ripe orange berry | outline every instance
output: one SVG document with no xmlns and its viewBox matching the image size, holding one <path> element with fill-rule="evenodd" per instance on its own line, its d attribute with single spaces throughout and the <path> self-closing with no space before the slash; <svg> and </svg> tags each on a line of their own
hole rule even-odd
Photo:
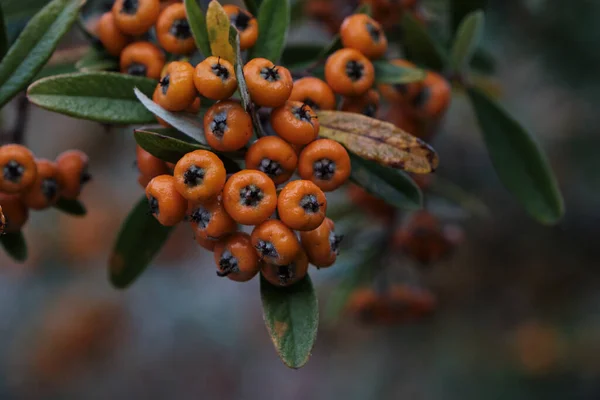
<svg viewBox="0 0 600 400">
<path fill-rule="evenodd" d="M 197 94 L 193 79 L 194 69 L 188 62 L 179 62 L 175 61 L 168 64 L 161 80 L 154 93 L 153 97 L 158 104 L 167 110 L 172 111 L 182 111 L 189 107 L 197 99 Z"/>
<path fill-rule="evenodd" d="M 0 192 L 11 193 L 18 193 L 23 191 L 35 183 L 37 173 L 37 169 L 33 153 L 29 149 L 24 146 L 16 144 L 9 144 L 0 147 Z"/>
<path fill-rule="evenodd" d="M 373 64 L 363 55 L 357 50 L 345 48 L 337 51 L 328 57 L 325 67 L 325 78 L 327 83 L 335 92 L 345 96 L 358 96 L 364 94 L 373 86 L 375 74 Z"/>
<path fill-rule="evenodd" d="M 442 227 L 438 219 L 433 215 L 426 211 L 421 211 L 413 214 L 409 219 L 395 234 L 393 239 L 395 247 L 402 249 L 408 256 L 416 260 L 422 264 L 429 264 L 438 261 L 449 254 L 452 249 L 452 244 L 444 234 Z"/>
<path fill-rule="evenodd" d="M 61 197 L 69 200 L 73 200 L 79 197 L 83 185 L 90 181 L 92 177 L 88 171 L 88 158 L 86 154 L 78 150 L 69 150 L 60 154 L 55 161 L 59 172 L 59 186 L 61 190 Z"/>
<path fill-rule="evenodd" d="M 130 38 L 120 31 L 116 24 L 114 16 L 112 12 L 106 12 L 101 17 L 97 25 L 97 35 L 105 50 L 111 55 L 116 57 L 120 55 L 121 51 L 126 47 L 130 40 Z"/>
<path fill-rule="evenodd" d="M 14 233 L 20 231 L 27 221 L 28 220 L 29 212 L 19 195 L 9 194 L 0 192 L 0 204 L 2 207 L 2 211 L 4 218 L 4 231 L 7 233 Z"/>
<path fill-rule="evenodd" d="M 330 87 L 323 80 L 313 77 L 305 77 L 295 81 L 293 85 L 293 89 L 291 94 L 289 100 L 296 101 L 309 105 L 314 110 L 335 110 L 336 106 L 336 102 L 335 95 Z"/>
<path fill-rule="evenodd" d="M 219 57 L 210 56 L 198 64 L 195 69 L 194 79 L 194 83 L 199 93 L 203 96 L 213 100 L 224 100 L 229 98 L 233 95 L 237 88 L 237 80 L 233 66 L 230 62 Z"/>
<path fill-rule="evenodd" d="M 259 272 L 261 265 L 256 252 L 251 243 L 249 235 L 245 233 L 239 232 L 220 240 L 216 245 L 214 249 L 214 258 L 218 268 L 217 275 L 221 277 L 227 276 L 231 280 L 239 282 L 245 282 L 251 280 Z"/>
<path fill-rule="evenodd" d="M 287 101 L 285 104 L 273 110 L 270 117 L 271 124 L 276 133 L 285 140 L 290 143 L 302 145 L 308 144 L 317 138 L 319 131 L 319 125 L 318 118 L 315 113 L 308 105 L 294 101 Z"/>
<path fill-rule="evenodd" d="M 284 287 L 290 286 L 298 282 L 307 275 L 308 267 L 308 259 L 306 253 L 300 249 L 296 257 L 290 264 L 284 265 L 268 264 L 264 264 L 261 270 L 263 277 L 272 285 Z"/>
<path fill-rule="evenodd" d="M 161 175 L 152 179 L 146 188 L 146 196 L 148 200 L 150 211 L 155 218 L 164 226 L 173 226 L 180 222 L 184 219 L 187 209 L 187 202 L 179 193 L 176 189 L 176 185 L 175 178 L 169 175 Z"/>
<path fill-rule="evenodd" d="M 238 30 L 240 39 L 240 50 L 245 50 L 253 47 L 257 40 L 259 30 L 258 23 L 255 17 L 247 11 L 240 8 L 234 5 L 224 5 L 223 8 L 228 15 L 230 19 L 231 24 Z"/>
<path fill-rule="evenodd" d="M 289 98 L 293 88 L 293 81 L 289 70 L 284 67 L 276 66 L 269 60 L 262 58 L 255 58 L 247 63 L 242 70 L 247 84 L 248 90 L 253 102 L 260 106 L 270 107 L 274 108 L 283 105 Z"/>
<path fill-rule="evenodd" d="M 365 115 L 369 117 L 375 118 L 379 109 L 380 97 L 378 92 L 372 89 L 371 89 L 363 95 L 358 97 L 348 97 L 344 98 L 343 102 L 341 107 L 342 111 L 351 112 Z"/>
<path fill-rule="evenodd" d="M 58 200 L 60 196 L 60 191 L 58 179 L 58 170 L 56 164 L 48 160 L 40 159 L 36 161 L 37 171 L 36 181 L 29 187 L 25 191 L 22 195 L 22 199 L 26 206 L 27 207 L 36 210 L 40 210 L 45 209 L 55 204 Z"/>
<path fill-rule="evenodd" d="M 240 104 L 234 101 L 222 101 L 215 104 L 208 109 L 204 117 L 204 127 L 206 140 L 211 147 L 219 151 L 233 151 L 238 150 L 245 146 L 251 138 L 253 130 L 251 117 Z"/>
<path fill-rule="evenodd" d="M 277 208 L 280 219 L 290 228 L 295 230 L 306 231 L 315 229 L 324 221 L 327 205 L 327 200 L 322 190 L 312 182 L 307 180 L 296 180 L 288 183 L 283 189 L 279 195 Z"/>
<path fill-rule="evenodd" d="M 315 229 L 310 231 L 300 232 L 302 247 L 306 252 L 310 263 L 319 268 L 330 266 L 334 264 L 339 253 L 339 246 L 344 236 L 335 234 L 335 224 L 331 219 L 325 218 L 321 225 Z"/>
<path fill-rule="evenodd" d="M 253 170 L 243 170 L 232 175 L 227 181 L 223 190 L 223 204 L 228 214 L 237 222 L 244 225 L 257 225 L 268 219 L 274 212 L 277 206 L 277 195 L 275 186 L 272 180 L 265 174 L 259 171 Z"/>
<path fill-rule="evenodd" d="M 193 52 L 196 47 L 187 18 L 184 4 L 180 3 L 174 3 L 165 8 L 159 15 L 156 25 L 156 33 L 158 41 L 163 49 L 170 53 L 177 54 L 187 54 Z"/>
<path fill-rule="evenodd" d="M 355 315 L 364 322 L 373 322 L 376 311 L 382 304 L 380 297 L 372 288 L 361 288 L 356 290 L 350 295 L 346 308 L 347 311 Z"/>
<path fill-rule="evenodd" d="M 258 170 L 268 175 L 276 185 L 286 182 L 293 174 L 297 166 L 298 158 L 296 153 L 292 146 L 277 136 L 267 136 L 259 139 L 251 145 L 246 154 L 245 159 L 246 169 L 253 169 Z"/>
<path fill-rule="evenodd" d="M 148 152 L 138 145 L 136 145 L 136 159 L 137 167 L 141 175 L 145 177 L 149 180 L 157 176 L 169 173 L 169 169 L 164 161 L 154 156 Z M 147 185 L 141 185 L 144 187 Z"/>
<path fill-rule="evenodd" d="M 204 150 L 196 150 L 185 155 L 177 162 L 174 172 L 175 183 L 177 191 L 187 200 L 197 202 L 203 202 L 215 198 L 222 190 L 226 180 L 226 171 L 223 162 L 214 153 Z"/>
<path fill-rule="evenodd" d="M 391 312 L 394 317 L 394 323 L 403 322 L 413 320 L 431 313 L 435 310 L 436 304 L 436 298 L 427 290 L 402 284 L 394 284 L 389 290 L 385 297 Z"/>
<path fill-rule="evenodd" d="M 390 85 L 388 84 L 382 84 L 378 85 L 378 88 L 384 98 L 392 103 L 400 103 L 409 104 L 421 90 L 422 84 L 421 82 L 413 82 L 411 83 Z M 416 68 L 415 64 L 403 59 L 396 59 L 391 61 L 391 63 L 399 67 L 412 68 Z"/>
<path fill-rule="evenodd" d="M 298 172 L 302 179 L 309 180 L 314 183 L 325 192 L 333 191 L 347 181 L 351 172 L 350 158 L 345 148 L 337 142 L 329 139 L 319 139 L 306 146 L 302 151 L 299 158 Z"/>
<path fill-rule="evenodd" d="M 440 75 L 434 72 L 428 72 L 422 84 L 421 90 L 418 93 L 412 100 L 411 104 L 415 110 L 417 115 L 422 118 L 437 118 L 442 117 L 449 105 L 451 98 L 451 89 L 447 80 Z"/>
<path fill-rule="evenodd" d="M 211 240 L 217 240 L 228 234 L 233 233 L 237 230 L 237 224 L 226 212 L 223 206 L 221 199 L 215 199 L 211 201 L 203 204 L 190 202 L 188 208 L 188 213 L 195 236 Z"/>
<path fill-rule="evenodd" d="M 281 221 L 272 219 L 264 222 L 256 226 L 251 235 L 252 244 L 258 253 L 260 258 L 266 262 L 278 265 L 286 265 L 290 263 L 294 260 L 301 249 L 300 244 L 295 234 Z"/>
<path fill-rule="evenodd" d="M 343 46 L 349 48 L 356 49 L 368 58 L 375 59 L 382 57 L 385 53 L 387 49 L 387 39 L 381 25 L 366 14 L 354 14 L 345 18 L 340 29 L 340 35 Z"/>
<path fill-rule="evenodd" d="M 198 235 L 195 235 L 195 241 L 202 247 L 210 251 L 214 251 L 214 249 L 217 243 L 217 240 L 207 239 L 209 238 L 204 238 Z"/>
<path fill-rule="evenodd" d="M 112 8 L 112 12 L 119 30 L 128 35 L 140 35 L 148 31 L 154 25 L 158 18 L 160 10 L 160 4 L 159 0 L 116 0 Z"/>
<path fill-rule="evenodd" d="M 121 73 L 125 73 L 137 76 L 144 76 L 153 79 L 159 79 L 160 75 L 165 63 L 165 57 L 162 51 L 150 42 L 135 42 L 124 48 L 120 56 L 120 67 Z"/>
</svg>

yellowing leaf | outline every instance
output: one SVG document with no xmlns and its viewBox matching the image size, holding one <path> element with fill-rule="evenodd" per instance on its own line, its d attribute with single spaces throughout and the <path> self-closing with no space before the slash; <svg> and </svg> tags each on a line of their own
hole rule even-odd
<svg viewBox="0 0 600 400">
<path fill-rule="evenodd" d="M 383 165 L 415 173 L 431 173 L 438 167 L 439 161 L 438 156 L 434 149 L 421 140 L 407 133 L 390 123 L 367 117 L 359 114 L 335 111 L 322 111 L 318 113 L 320 128 L 320 136 L 337 141 L 343 145 L 350 151 L 365 159 L 375 161 Z"/>
<path fill-rule="evenodd" d="M 206 16 L 206 21 L 208 34 L 212 55 L 218 57 L 225 59 L 233 64 L 235 63 L 235 52 L 230 42 L 230 21 L 228 16 L 218 1 L 212 0 L 209 5 Z"/>
</svg>

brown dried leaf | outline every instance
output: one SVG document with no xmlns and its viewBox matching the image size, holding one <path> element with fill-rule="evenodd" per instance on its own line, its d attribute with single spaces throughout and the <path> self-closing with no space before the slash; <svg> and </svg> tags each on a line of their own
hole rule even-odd
<svg viewBox="0 0 600 400">
<path fill-rule="evenodd" d="M 383 165 L 415 173 L 429 173 L 435 171 L 439 163 L 438 155 L 433 148 L 423 141 L 409 134 L 390 123 L 368 117 L 360 114 L 335 111 L 320 111 L 318 114 L 320 126 L 320 136 L 337 141 L 343 145 L 350 151 L 365 159 L 375 161 Z"/>
</svg>

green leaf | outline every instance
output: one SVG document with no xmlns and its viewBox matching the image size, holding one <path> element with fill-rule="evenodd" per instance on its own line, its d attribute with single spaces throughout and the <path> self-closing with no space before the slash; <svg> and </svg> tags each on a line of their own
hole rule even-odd
<svg viewBox="0 0 600 400">
<path fill-rule="evenodd" d="M 68 200 L 61 197 L 54 206 L 57 209 L 65 213 L 75 216 L 84 216 L 88 213 L 85 207 L 80 201 L 76 200 Z"/>
<path fill-rule="evenodd" d="M 466 15 L 474 11 L 479 10 L 485 10 L 488 0 L 450 0 L 450 20 L 452 32 L 456 32 L 461 23 Z"/>
<path fill-rule="evenodd" d="M 27 258 L 28 251 L 26 242 L 22 233 L 23 232 L 18 232 L 14 233 L 6 233 L 0 236 L 0 242 L 9 256 L 18 262 L 24 262 Z"/>
<path fill-rule="evenodd" d="M 3 0 L 1 1 L 6 21 L 24 19 L 32 16 L 40 10 L 44 6 L 49 2 L 46 0 Z"/>
<path fill-rule="evenodd" d="M 35 80 L 37 80 L 48 77 L 57 75 L 77 72 L 74 64 L 70 63 L 60 63 L 62 64 L 51 65 L 47 65 L 36 75 Z"/>
<path fill-rule="evenodd" d="M 3 10 L 1 4 L 0 5 L 0 61 L 2 60 L 7 51 L 8 47 L 8 42 L 4 15 Z"/>
<path fill-rule="evenodd" d="M 416 210 L 422 208 L 422 194 L 420 189 L 410 177 L 401 171 L 383 166 L 375 162 L 366 160 L 352 153 L 349 153 L 352 167 L 351 180 L 373 195 L 383 200 L 394 207 L 410 210 Z"/>
<path fill-rule="evenodd" d="M 143 272 L 164 244 L 172 231 L 172 227 L 163 227 L 150 213 L 145 195 L 134 207 L 121 227 L 114 249 L 109 261 L 109 277 L 112 284 L 118 288 L 127 288 Z"/>
<path fill-rule="evenodd" d="M 266 58 L 276 63 L 280 60 L 286 41 L 290 20 L 290 0 L 263 0 L 257 16 L 259 29 L 259 35 L 256 44 L 250 51 L 250 58 Z"/>
<path fill-rule="evenodd" d="M 470 64 L 471 68 L 485 74 L 494 74 L 496 67 L 496 61 L 493 55 L 487 52 L 484 48 L 479 48 L 474 51 Z"/>
<path fill-rule="evenodd" d="M 423 25 L 410 13 L 404 13 L 402 20 L 402 27 L 404 35 L 403 41 L 406 53 L 409 59 L 415 63 L 420 64 L 437 71 L 443 70 L 447 59 L 447 55 L 441 47 L 427 31 Z"/>
<path fill-rule="evenodd" d="M 415 68 L 402 67 L 385 60 L 380 60 L 372 62 L 375 69 L 375 77 L 376 83 L 401 84 L 422 81 L 425 77 L 425 71 Z"/>
<path fill-rule="evenodd" d="M 471 61 L 474 52 L 480 41 L 483 31 L 485 18 L 483 12 L 479 10 L 471 13 L 466 16 L 457 31 L 452 48 L 450 61 L 452 70 L 457 73 L 462 73 L 466 67 Z"/>
<path fill-rule="evenodd" d="M 184 0 L 187 17 L 197 47 L 206 58 L 212 55 L 207 29 L 205 14 L 198 3 L 198 0 Z"/>
<path fill-rule="evenodd" d="M 156 86 L 156 81 L 147 78 L 108 72 L 96 72 L 94 73 L 79 73 L 60 75 L 42 79 L 32 84 L 28 89 L 27 96 L 32 103 L 49 110 L 74 117 L 106 123 L 123 124 L 138 124 L 155 122 L 155 118 L 137 99 L 133 91 L 136 86 L 146 93 L 151 94 Z"/>
<path fill-rule="evenodd" d="M 307 275 L 303 280 L 289 287 L 282 288 L 272 285 L 261 276 L 260 285 L 264 320 L 268 331 L 278 354 L 287 367 L 298 369 L 303 366 L 308 360 L 316 338 L 319 317 L 317 299 L 310 277 Z"/>
<path fill-rule="evenodd" d="M 323 45 L 303 43 L 301 44 L 292 44 L 285 47 L 282 54 L 281 60 L 281 64 L 291 69 L 295 69 L 306 66 L 316 61 L 323 50 Z"/>
<path fill-rule="evenodd" d="M 182 112 L 171 112 L 164 109 L 159 105 L 155 103 L 141 91 L 137 87 L 134 90 L 135 95 L 143 105 L 145 107 L 151 112 L 199 143 L 207 144 L 204 135 L 203 126 L 202 121 L 198 120 L 195 115 Z"/>
<path fill-rule="evenodd" d="M 75 67 L 78 70 L 82 72 L 91 72 L 113 70 L 119 70 L 119 64 L 117 59 L 109 55 L 104 51 L 96 49 L 91 47 L 87 53 L 79 60 L 76 62 Z"/>
<path fill-rule="evenodd" d="M 231 33 L 230 29 L 231 25 L 228 15 L 218 1 L 212 0 L 209 4 L 206 17 L 207 31 L 212 55 L 218 57 L 225 59 L 233 64 L 235 61 L 235 56 L 234 49 L 231 42 Z"/>
<path fill-rule="evenodd" d="M 240 167 L 235 161 L 231 160 L 230 156 L 244 157 L 242 153 L 226 153 L 216 152 L 206 145 L 192 143 L 173 137 L 177 131 L 173 129 L 157 129 L 143 128 L 134 130 L 134 136 L 137 143 L 145 150 L 156 157 L 168 162 L 176 163 L 187 153 L 197 150 L 207 150 L 213 152 L 218 155 L 223 162 L 228 173 L 234 173 L 240 171 Z"/>
<path fill-rule="evenodd" d="M 261 7 L 262 0 L 244 0 L 245 5 L 247 9 L 252 15 L 256 16 L 258 12 L 260 5 Z"/>
<path fill-rule="evenodd" d="M 47 62 L 62 36 L 68 31 L 75 20 L 79 9 L 82 4 L 82 0 L 54 0 L 46 6 L 31 20 L 10 49 L 0 64 L 0 106 L 5 104 L 20 91 L 26 87 Z"/>
<path fill-rule="evenodd" d="M 555 224 L 562 216 L 564 212 L 563 200 L 555 178 L 548 164 L 546 157 L 529 133 L 499 105 L 482 91 L 476 88 L 469 88 L 468 93 L 483 134 L 484 139 L 497 174 L 507 189 L 513 193 L 532 217 L 545 224 Z"/>
</svg>

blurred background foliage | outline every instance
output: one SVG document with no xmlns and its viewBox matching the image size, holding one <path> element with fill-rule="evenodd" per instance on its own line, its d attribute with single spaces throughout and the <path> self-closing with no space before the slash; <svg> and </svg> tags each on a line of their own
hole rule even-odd
<svg viewBox="0 0 600 400">
<path fill-rule="evenodd" d="M 272 348 L 261 317 L 258 280 L 242 286 L 215 278 L 211 255 L 194 246 L 188 226 L 179 227 L 152 267 L 127 292 L 117 292 L 109 285 L 105 265 L 120 222 L 143 191 L 136 184 L 137 173 L 133 165 L 135 144 L 129 129 L 105 127 L 32 108 L 27 126 L 26 144 L 42 157 L 52 158 L 66 148 L 79 148 L 89 153 L 95 179 L 82 198 L 90 213 L 82 220 L 54 213 L 34 214 L 26 229 L 31 255 L 26 264 L 19 265 L 0 253 L 0 398 L 108 398 L 329 399 L 335 396 L 350 399 L 600 399 L 600 282 L 599 263 L 600 173 L 597 154 L 600 117 L 595 109 L 600 92 L 600 81 L 597 77 L 600 3 L 593 0 L 488 0 L 484 45 L 498 62 L 492 83 L 500 88 L 502 101 L 535 135 L 548 153 L 565 198 L 567 214 L 557 228 L 542 227 L 530 219 L 500 185 L 490 164 L 467 102 L 457 94 L 440 133 L 433 142 L 441 157 L 439 174 L 480 197 L 492 212 L 488 218 L 469 217 L 454 205 L 426 197 L 426 206 L 443 220 L 463 224 L 466 239 L 452 257 L 408 278 L 402 271 L 405 259 L 393 260 L 401 271 L 389 279 L 415 280 L 436 294 L 438 307 L 433 315 L 415 323 L 392 326 L 363 325 L 347 314 L 331 320 L 324 317 L 311 361 L 300 371 L 285 369 Z M 351 265 L 341 262 L 332 269 L 313 275 L 323 310 Z M 13 36 L 43 0 L 1 0 Z M 446 0 L 427 0 L 424 4 L 443 32 Z M 291 41 L 309 32 L 314 36 L 329 35 L 319 24 L 309 21 L 296 25 Z M 348 233 L 374 234 L 363 217 L 362 224 L 353 220 L 342 225 Z M 82 34 L 75 32 L 64 40 L 64 47 L 83 44 Z M 15 115 L 12 103 L 2 111 L 3 124 L 10 126 Z"/>
</svg>

